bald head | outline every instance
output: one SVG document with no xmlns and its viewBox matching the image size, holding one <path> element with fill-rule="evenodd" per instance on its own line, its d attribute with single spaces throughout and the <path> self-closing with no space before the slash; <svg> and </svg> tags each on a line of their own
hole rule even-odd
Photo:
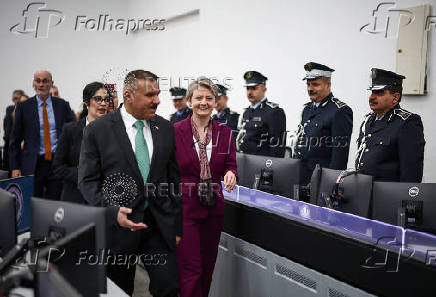
<svg viewBox="0 0 436 297">
<path fill-rule="evenodd" d="M 41 70 L 36 72 L 35 71 L 33 82 L 33 87 L 36 93 L 39 97 L 39 98 L 43 100 L 47 99 L 50 94 L 50 89 L 53 85 L 53 82 L 51 73 L 45 70 Z"/>
</svg>

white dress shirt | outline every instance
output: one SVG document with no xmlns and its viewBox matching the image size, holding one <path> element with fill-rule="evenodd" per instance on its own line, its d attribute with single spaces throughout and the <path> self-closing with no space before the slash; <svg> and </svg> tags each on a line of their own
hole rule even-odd
<svg viewBox="0 0 436 297">
<path fill-rule="evenodd" d="M 206 145 L 206 149 L 207 157 L 208 161 L 210 161 L 211 154 L 212 150 L 212 138 L 211 140 L 207 146 Z M 197 154 L 200 160 L 200 154 L 199 156 L 200 151 L 199 149 L 199 145 L 194 136 L 193 135 L 193 140 L 195 144 L 195 149 L 196 147 Z"/>
<path fill-rule="evenodd" d="M 126 128 L 126 132 L 130 141 L 133 151 L 134 153 L 135 151 L 135 139 L 137 131 L 136 127 L 134 125 L 137 120 L 130 114 L 126 111 L 124 104 L 120 109 L 121 114 L 124 124 Z M 144 120 L 141 121 L 144 123 L 143 134 L 145 139 L 148 147 L 150 163 L 153 155 L 153 143 L 151 131 L 148 121 Z"/>
</svg>

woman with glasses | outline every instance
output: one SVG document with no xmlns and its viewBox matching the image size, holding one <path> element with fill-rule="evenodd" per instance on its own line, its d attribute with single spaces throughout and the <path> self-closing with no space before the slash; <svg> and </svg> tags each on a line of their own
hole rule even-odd
<svg viewBox="0 0 436 297">
<path fill-rule="evenodd" d="M 218 245 L 222 226 L 224 210 L 224 201 L 221 183 L 223 179 L 225 190 L 230 191 L 236 187 L 237 171 L 235 147 L 231 129 L 227 126 L 211 119 L 211 114 L 215 106 L 218 88 L 212 81 L 204 77 L 200 77 L 189 85 L 187 97 L 193 112 L 187 119 L 178 122 L 174 125 L 175 131 L 177 158 L 179 164 L 182 186 L 183 228 L 183 236 L 177 248 L 177 256 L 181 297 L 207 297 L 209 292 L 218 249 Z"/>
<path fill-rule="evenodd" d="M 63 190 L 61 196 L 61 200 L 84 204 L 85 202 L 77 186 L 79 158 L 84 126 L 107 113 L 109 104 L 111 100 L 111 96 L 103 84 L 99 82 L 94 82 L 85 86 L 83 93 L 83 116 L 79 121 L 66 124 L 59 139 L 57 149 L 53 163 L 54 172 L 63 182 Z"/>
</svg>

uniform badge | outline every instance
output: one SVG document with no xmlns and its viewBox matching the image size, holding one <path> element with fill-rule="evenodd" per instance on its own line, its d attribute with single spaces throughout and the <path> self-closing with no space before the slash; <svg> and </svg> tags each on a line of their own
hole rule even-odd
<svg viewBox="0 0 436 297">
<path fill-rule="evenodd" d="M 255 121 L 261 121 L 261 117 L 253 117 L 252 120 Z"/>
</svg>

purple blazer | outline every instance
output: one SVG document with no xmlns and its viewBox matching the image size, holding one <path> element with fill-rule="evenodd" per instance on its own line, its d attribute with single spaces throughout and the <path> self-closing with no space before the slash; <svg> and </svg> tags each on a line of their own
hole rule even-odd
<svg viewBox="0 0 436 297">
<path fill-rule="evenodd" d="M 224 213 L 224 201 L 221 184 L 222 177 L 230 170 L 237 176 L 236 154 L 234 140 L 231 129 L 226 125 L 212 119 L 212 150 L 209 162 L 212 178 L 212 182 L 218 186 L 214 196 L 216 203 L 214 207 L 205 207 L 200 204 L 197 189 L 197 185 L 200 179 L 200 164 L 198 155 L 194 143 L 191 125 L 191 115 L 188 118 L 174 124 L 175 132 L 177 158 L 180 170 L 182 186 L 182 192 L 183 218 L 205 218 L 208 216 L 222 216 Z"/>
</svg>

